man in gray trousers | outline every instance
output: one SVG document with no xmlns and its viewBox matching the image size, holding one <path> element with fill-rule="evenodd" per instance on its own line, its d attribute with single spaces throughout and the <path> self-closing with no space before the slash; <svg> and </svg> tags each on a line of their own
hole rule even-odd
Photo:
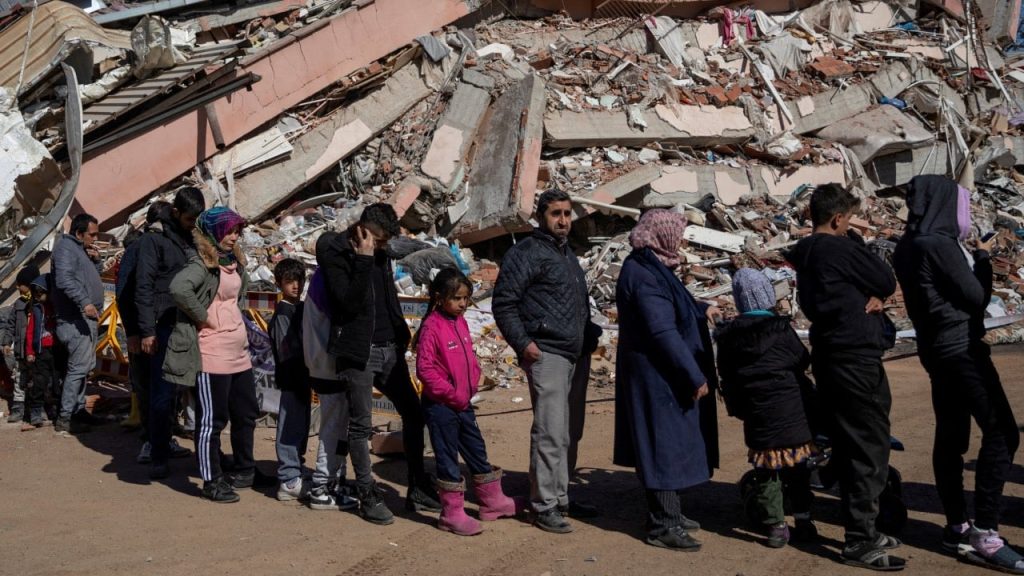
<svg viewBox="0 0 1024 576">
<path fill-rule="evenodd" d="M 86 378 L 96 363 L 97 322 L 104 303 L 104 290 L 100 275 L 99 253 L 93 246 L 99 232 L 97 218 L 83 213 L 74 217 L 68 234 L 61 235 L 54 246 L 52 262 L 56 288 L 53 299 L 57 318 L 56 337 L 67 352 L 67 370 L 64 378 L 59 417 L 55 425 L 56 432 L 80 433 L 89 431 L 89 425 L 98 422 L 85 409 Z"/>
<path fill-rule="evenodd" d="M 536 213 L 539 228 L 529 237 L 519 242 L 506 254 L 495 286 L 492 307 L 496 322 L 505 339 L 516 352 L 529 381 L 534 418 L 531 434 L 530 470 L 532 508 L 535 526 L 550 532 L 567 533 L 574 529 L 563 516 L 596 517 L 597 509 L 568 500 L 570 465 L 575 466 L 576 444 L 581 436 L 588 374 L 584 371 L 590 363 L 580 361 L 595 350 L 601 329 L 591 321 L 585 274 L 568 244 L 572 218 L 572 207 L 569 195 L 560 191 L 546 191 L 539 197 Z"/>
</svg>

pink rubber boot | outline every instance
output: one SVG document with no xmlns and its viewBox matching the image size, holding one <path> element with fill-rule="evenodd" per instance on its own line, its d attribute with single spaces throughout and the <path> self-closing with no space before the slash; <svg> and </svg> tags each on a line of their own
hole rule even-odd
<svg viewBox="0 0 1024 576">
<path fill-rule="evenodd" d="M 480 523 L 466 514 L 464 507 L 465 481 L 449 482 L 438 480 L 437 487 L 442 509 L 438 523 L 439 529 L 463 536 L 471 536 L 481 533 L 483 529 Z"/>
<path fill-rule="evenodd" d="M 482 521 L 491 521 L 506 517 L 515 517 L 519 508 L 515 500 L 505 495 L 501 487 L 502 469 L 493 466 L 492 472 L 473 476 L 474 487 L 480 503 L 479 513 Z"/>
</svg>

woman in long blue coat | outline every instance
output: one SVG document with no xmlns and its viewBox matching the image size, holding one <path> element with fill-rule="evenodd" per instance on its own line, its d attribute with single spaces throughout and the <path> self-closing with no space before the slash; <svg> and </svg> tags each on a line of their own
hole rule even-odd
<svg viewBox="0 0 1024 576">
<path fill-rule="evenodd" d="M 712 469 L 718 466 L 717 417 L 714 395 L 717 384 L 708 320 L 709 306 L 697 302 L 674 273 L 680 264 L 679 249 L 687 219 L 681 215 L 664 209 L 646 212 L 629 237 L 633 251 L 622 266 L 617 286 L 619 333 L 617 359 L 616 414 L 614 463 L 635 468 L 645 491 L 649 510 L 647 544 L 681 551 L 697 551 L 701 544 L 690 534 L 700 526 L 682 514 L 679 491 L 710 480 Z"/>
</svg>

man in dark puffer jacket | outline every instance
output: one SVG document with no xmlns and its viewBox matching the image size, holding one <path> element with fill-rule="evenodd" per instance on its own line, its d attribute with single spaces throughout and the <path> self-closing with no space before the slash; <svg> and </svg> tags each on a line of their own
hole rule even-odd
<svg viewBox="0 0 1024 576">
<path fill-rule="evenodd" d="M 571 532 L 572 528 L 562 515 L 593 516 L 596 510 L 578 503 L 570 503 L 567 495 L 573 439 L 580 437 L 588 363 L 579 361 L 595 349 L 600 329 L 590 321 L 588 294 L 584 272 L 567 244 L 573 215 L 569 195 L 559 191 L 547 191 L 540 196 L 535 216 L 541 226 L 528 238 L 520 242 L 506 254 L 494 291 L 492 306 L 496 322 L 503 336 L 516 353 L 529 381 L 535 421 L 531 430 L 531 504 L 536 515 L 535 524 L 542 529 L 557 533 Z M 574 378 L 577 366 L 581 370 Z"/>
</svg>

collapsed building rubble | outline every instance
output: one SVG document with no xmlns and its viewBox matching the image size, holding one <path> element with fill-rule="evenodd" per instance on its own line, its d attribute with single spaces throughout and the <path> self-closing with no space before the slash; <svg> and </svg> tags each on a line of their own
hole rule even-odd
<svg viewBox="0 0 1024 576">
<path fill-rule="evenodd" d="M 1024 61 L 1015 54 L 1020 2 L 936 0 L 915 4 L 895 0 L 778 2 L 755 0 L 743 6 L 714 2 L 480 2 L 445 0 L 425 7 L 411 0 L 298 2 L 281 1 L 215 10 L 215 1 L 198 6 L 125 3 L 87 14 L 57 0 L 36 8 L 36 27 L 46 22 L 46 38 L 26 41 L 31 13 L 10 16 L 0 34 L 0 86 L 18 100 L 8 114 L 21 159 L 14 185 L 1 180 L 0 203 L 18 197 L 17 223 L 50 210 L 36 195 L 54 196 L 66 180 L 67 140 L 60 113 L 66 93 L 57 64 L 65 61 L 79 73 L 84 113 L 84 156 L 73 209 L 93 212 L 110 234 L 110 265 L 116 264 L 117 239 L 142 220 L 146 203 L 188 184 L 203 188 L 210 201 L 233 207 L 252 222 L 243 239 L 252 254 L 252 275 L 270 290 L 272 264 L 289 255 L 315 266 L 312 248 L 322 231 L 342 228 L 370 201 L 393 203 L 411 237 L 393 256 L 401 265 L 397 283 L 410 302 L 422 297 L 425 274 L 445 262 L 462 266 L 478 283 L 474 327 L 495 382 L 510 381 L 510 351 L 487 319 L 488 297 L 505 247 L 530 227 L 536 195 L 547 189 L 566 190 L 576 201 L 575 239 L 590 282 L 595 314 L 609 328 L 598 369 L 610 379 L 615 322 L 614 284 L 629 244 L 625 235 L 643 210 L 658 207 L 682 211 L 688 216 L 685 281 L 696 296 L 730 309 L 730 273 L 742 265 L 763 269 L 775 281 L 780 305 L 802 319 L 782 252 L 809 233 L 808 193 L 827 181 L 850 186 L 864 198 L 864 213 L 852 224 L 884 258 L 903 229 L 907 212 L 898 188 L 920 173 L 946 174 L 972 189 L 979 231 L 1000 230 L 992 317 L 1013 316 L 1024 293 Z M 908 326 L 899 293 L 887 305 L 901 329 Z M 11 226 L 4 241 L 15 243 L 26 233 Z"/>
</svg>

